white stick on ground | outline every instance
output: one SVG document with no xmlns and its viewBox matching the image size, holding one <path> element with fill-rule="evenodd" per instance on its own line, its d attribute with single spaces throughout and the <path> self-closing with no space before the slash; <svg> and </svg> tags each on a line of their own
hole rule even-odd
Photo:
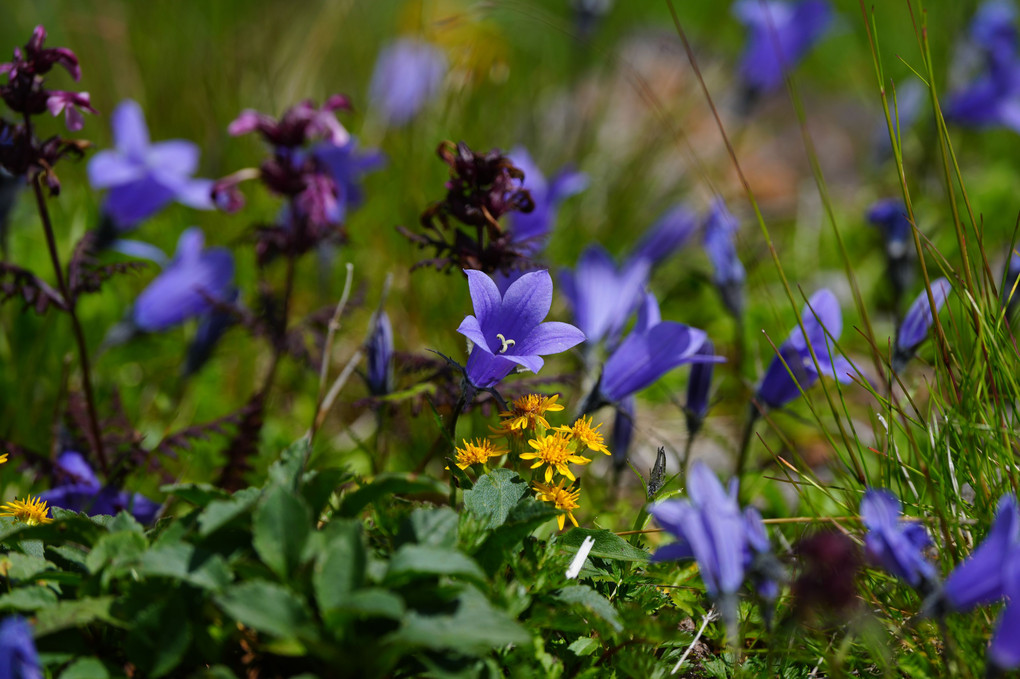
<svg viewBox="0 0 1020 679">
<path fill-rule="evenodd" d="M 679 671 L 689 655 L 711 621 L 715 620 L 718 616 L 714 608 L 706 614 L 702 624 L 691 643 L 688 647 L 672 670 L 671 674 L 675 674 Z"/>
</svg>

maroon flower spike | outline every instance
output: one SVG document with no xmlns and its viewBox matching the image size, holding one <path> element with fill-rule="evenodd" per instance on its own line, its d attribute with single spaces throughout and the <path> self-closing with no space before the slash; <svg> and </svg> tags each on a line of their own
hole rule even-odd
<svg viewBox="0 0 1020 679">
<path fill-rule="evenodd" d="M 260 133 L 266 141 L 273 146 L 292 149 L 301 147 L 313 141 L 323 139 L 337 145 L 344 145 L 349 139 L 349 134 L 335 117 L 335 110 L 351 110 L 348 98 L 342 95 L 337 94 L 332 96 L 320 107 L 316 108 L 310 100 L 304 101 L 287 110 L 278 121 L 270 116 L 250 109 L 245 110 L 228 127 L 228 132 L 234 136 L 255 132 Z"/>
<path fill-rule="evenodd" d="M 80 79 L 81 73 L 78 59 L 71 50 L 64 48 L 43 48 L 46 35 L 45 29 L 40 25 L 36 27 L 31 38 L 23 50 L 15 47 L 13 61 L 0 64 L 0 73 L 8 74 L 8 84 L 0 88 L 0 95 L 11 109 L 19 113 L 32 115 L 44 112 L 47 108 L 50 96 L 57 93 L 46 91 L 43 86 L 43 76 L 58 64 L 65 68 L 75 81 Z M 88 95 L 83 93 L 86 109 L 94 113 L 88 105 Z"/>
</svg>

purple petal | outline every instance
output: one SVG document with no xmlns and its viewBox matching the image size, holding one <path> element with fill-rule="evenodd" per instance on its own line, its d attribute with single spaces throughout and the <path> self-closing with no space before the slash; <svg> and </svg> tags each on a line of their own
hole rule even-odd
<svg viewBox="0 0 1020 679">
<path fill-rule="evenodd" d="M 835 295 L 827 289 L 823 288 L 811 296 L 801 313 L 801 317 L 804 329 L 807 333 L 807 337 L 816 354 L 826 353 L 825 348 L 828 344 L 829 335 L 834 340 L 838 340 L 842 330 L 842 319 L 840 305 Z M 801 327 L 798 326 L 792 330 L 787 342 L 799 351 L 806 351 L 807 347 Z"/>
<path fill-rule="evenodd" d="M 477 344 L 472 351 L 465 367 L 470 382 L 477 387 L 486 388 L 493 386 L 513 371 L 517 364 L 503 357 L 485 351 Z"/>
<path fill-rule="evenodd" d="M 443 52 L 432 44 L 414 39 L 401 39 L 383 49 L 380 53 L 373 72 L 369 89 L 369 96 L 373 105 L 379 109 L 384 119 L 391 125 L 404 125 L 416 116 L 424 106 L 438 94 L 447 70 L 447 62 Z"/>
<path fill-rule="evenodd" d="M 560 322 L 544 322 L 535 327 L 532 332 L 521 340 L 507 352 L 507 357 L 511 358 L 509 354 L 522 355 L 547 355 L 563 352 L 579 344 L 585 340 L 584 334 L 577 328 L 569 324 Z"/>
<path fill-rule="evenodd" d="M 985 539 L 966 560 L 957 566 L 946 580 L 944 587 L 947 601 L 957 610 L 961 611 L 996 600 L 1005 594 L 1004 565 L 1020 543 L 1020 517 L 1015 496 L 1011 494 L 1001 497 L 993 526 Z"/>
<path fill-rule="evenodd" d="M 198 166 L 199 150 L 196 144 L 183 140 L 171 140 L 152 145 L 148 150 L 146 157 L 146 164 L 152 168 L 157 177 L 161 178 L 165 176 L 175 177 L 183 175 L 188 176 L 193 175 Z"/>
<path fill-rule="evenodd" d="M 493 328 L 499 318 L 502 302 L 502 298 L 496 285 L 492 279 L 481 271 L 473 270 L 465 270 L 468 280 L 470 293 L 475 314 L 479 327 L 490 332 L 492 338 L 488 338 L 483 343 L 487 345 L 495 339 L 495 333 L 500 331 Z"/>
<path fill-rule="evenodd" d="M 605 363 L 600 390 L 609 401 L 615 402 L 648 386 L 672 368 L 689 361 L 690 357 L 695 354 L 706 339 L 705 332 L 674 322 L 664 322 L 655 326 L 646 333 L 631 332 Z"/>
<path fill-rule="evenodd" d="M 467 316 L 456 331 L 472 341 L 481 350 L 490 354 L 494 353 L 488 345 L 488 342 L 475 316 Z"/>
<path fill-rule="evenodd" d="M 175 195 L 173 190 L 156 181 L 151 175 L 145 175 L 139 180 L 111 187 L 105 199 L 103 209 L 114 221 L 120 229 L 129 229 L 148 218 L 174 200 Z"/>
<path fill-rule="evenodd" d="M 809 356 L 806 362 L 801 353 L 787 343 L 779 347 L 779 354 L 773 358 L 766 371 L 757 390 L 756 397 L 759 402 L 771 408 L 779 408 L 801 396 L 801 389 L 806 390 L 818 379 L 818 374 L 812 369 L 808 370 L 805 363 L 812 363 Z"/>
<path fill-rule="evenodd" d="M 544 361 L 539 355 L 512 355 L 508 353 L 502 355 L 506 359 L 524 367 L 534 373 L 538 373 L 544 365 Z"/>
<path fill-rule="evenodd" d="M 695 555 L 690 545 L 684 541 L 678 541 L 660 547 L 651 555 L 651 561 L 657 562 L 692 559 Z"/>
<path fill-rule="evenodd" d="M 647 230 L 628 257 L 624 268 L 630 268 L 644 261 L 650 269 L 669 257 L 686 244 L 697 228 L 698 222 L 696 215 L 684 205 L 676 205 L 666 212 Z"/>
<path fill-rule="evenodd" d="M 1020 600 L 1011 600 L 1004 608 L 1000 616 L 998 625 L 988 650 L 988 657 L 991 663 L 999 669 L 1008 670 L 1020 666 Z"/>
<path fill-rule="evenodd" d="M 499 326 L 498 330 L 508 339 L 524 341 L 543 320 L 548 315 L 552 301 L 552 280 L 547 270 L 528 272 L 511 284 L 503 297 L 499 312 L 497 324 L 490 326 L 485 320 L 479 319 L 488 336 L 491 327 Z M 494 283 L 489 279 L 493 290 L 497 289 Z"/>
<path fill-rule="evenodd" d="M 111 117 L 115 146 L 120 153 L 136 163 L 143 163 L 150 144 L 149 135 L 143 111 L 139 104 L 129 99 L 120 103 L 115 109 Z"/>
<path fill-rule="evenodd" d="M 928 332 L 934 320 L 927 290 L 924 290 L 912 303 L 897 333 L 896 346 L 900 351 L 911 353 L 926 339 Z M 940 311 L 946 300 L 951 289 L 951 285 L 946 278 L 940 278 L 931 283 L 931 292 L 934 299 L 936 313 Z"/>
<path fill-rule="evenodd" d="M 106 188 L 135 181 L 143 177 L 146 173 L 146 167 L 129 160 L 118 152 L 106 150 L 98 153 L 90 159 L 87 167 L 90 185 L 96 189 Z"/>
</svg>

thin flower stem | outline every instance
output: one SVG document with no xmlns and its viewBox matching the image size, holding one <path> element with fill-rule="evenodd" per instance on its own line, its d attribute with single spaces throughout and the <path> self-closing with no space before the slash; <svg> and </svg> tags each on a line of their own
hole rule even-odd
<svg viewBox="0 0 1020 679">
<path fill-rule="evenodd" d="M 749 411 L 748 418 L 742 437 L 735 469 L 735 475 L 738 480 L 741 479 L 746 465 L 748 453 L 755 426 L 760 414 L 756 406 L 753 402 Z"/>
<path fill-rule="evenodd" d="M 85 337 L 75 309 L 75 302 L 70 293 L 60 262 L 53 229 L 40 182 L 42 176 L 37 176 L 32 182 L 38 210 L 43 226 L 51 261 L 60 291 L 70 318 L 82 372 L 82 388 L 85 395 L 90 431 L 98 461 L 104 476 L 108 475 L 109 469 L 101 434 L 92 385 L 90 365 Z"/>
<path fill-rule="evenodd" d="M 321 422 L 319 417 L 324 402 L 334 336 L 340 325 L 339 321 L 348 301 L 353 279 L 353 264 L 347 262 L 345 285 L 340 298 L 329 323 L 320 367 L 319 384 L 316 409 L 312 424 L 307 433 L 309 441 L 313 440 Z"/>
</svg>

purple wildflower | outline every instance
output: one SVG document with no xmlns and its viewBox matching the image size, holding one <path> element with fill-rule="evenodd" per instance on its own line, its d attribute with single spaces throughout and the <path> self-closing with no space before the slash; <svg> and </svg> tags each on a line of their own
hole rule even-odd
<svg viewBox="0 0 1020 679">
<path fill-rule="evenodd" d="M 728 210 L 723 199 L 715 199 L 712 204 L 709 214 L 704 223 L 703 245 L 714 268 L 713 281 L 720 294 L 727 309 L 737 318 L 743 313 L 743 289 L 746 276 L 744 268 L 736 252 L 734 238 L 739 226 L 738 222 Z"/>
<path fill-rule="evenodd" d="M 694 436 L 700 429 L 708 410 L 711 385 L 714 368 L 714 362 L 697 362 L 692 364 L 687 389 L 687 399 L 685 412 L 689 436 Z M 706 339 L 697 352 L 699 356 L 714 357 L 714 347 L 711 341 Z"/>
<path fill-rule="evenodd" d="M 897 301 L 909 285 L 912 275 L 910 258 L 912 239 L 912 226 L 907 214 L 906 207 L 901 199 L 889 198 L 875 202 L 869 209 L 867 216 L 869 223 L 880 229 L 884 240 L 886 260 L 886 275 L 893 288 Z"/>
<path fill-rule="evenodd" d="M 392 358 L 394 349 L 392 327 L 387 313 L 383 310 L 379 310 L 373 319 L 372 330 L 367 342 L 367 370 L 365 378 L 370 390 L 373 395 L 386 395 L 392 390 L 393 378 Z"/>
<path fill-rule="evenodd" d="M 494 281 L 482 272 L 466 269 L 475 315 L 468 315 L 457 330 L 474 343 L 466 368 L 467 377 L 476 388 L 491 388 L 518 365 L 537 373 L 545 363 L 540 356 L 562 352 L 584 341 L 585 337 L 581 330 L 569 324 L 558 322 L 542 322 L 551 308 L 552 296 L 552 280 L 547 271 L 529 272 L 510 285 L 505 294 L 501 296 Z"/>
<path fill-rule="evenodd" d="M 73 511 L 83 511 L 91 516 L 100 515 L 115 515 L 122 511 L 129 511 L 140 523 L 147 524 L 152 523 L 161 506 L 138 493 L 133 494 L 112 487 L 102 485 L 80 453 L 69 451 L 60 455 L 54 465 L 58 484 L 53 489 L 40 494 L 40 498 L 52 505 Z"/>
<path fill-rule="evenodd" d="M 632 395 L 623 399 L 615 405 L 615 413 L 611 438 L 612 443 L 611 450 L 614 469 L 621 470 L 626 467 L 630 447 L 632 443 L 634 428 L 634 421 L 636 409 L 636 398 Z"/>
<path fill-rule="evenodd" d="M 386 46 L 379 54 L 372 76 L 369 91 L 369 97 L 373 105 L 379 109 L 385 121 L 391 125 L 400 126 L 407 124 L 432 100 L 438 95 L 448 67 L 446 58 L 439 48 L 427 42 L 411 38 L 403 38 Z"/>
<path fill-rule="evenodd" d="M 182 368 L 182 375 L 189 376 L 197 373 L 212 355 L 213 350 L 221 338 L 236 323 L 236 316 L 232 310 L 218 306 L 214 306 L 199 316 L 198 324 L 194 336 L 188 346 L 185 362 Z M 236 304 L 239 294 L 236 288 L 230 287 L 224 294 L 223 303 Z"/>
<path fill-rule="evenodd" d="M 894 351 L 892 365 L 895 372 L 901 371 L 915 354 L 919 346 L 923 343 L 934 320 L 927 290 L 924 290 L 912 303 L 898 329 Z M 945 302 L 951 289 L 951 285 L 946 278 L 940 278 L 931 283 L 931 293 L 934 300 L 936 313 L 941 309 Z"/>
<path fill-rule="evenodd" d="M 733 13 L 749 30 L 749 40 L 741 60 L 740 75 L 746 88 L 754 94 L 767 94 L 782 85 L 784 74 L 796 64 L 824 34 L 831 22 L 833 12 L 827 0 L 801 0 L 797 2 L 781 2 L 774 0 L 741 0 L 733 5 Z"/>
<path fill-rule="evenodd" d="M 633 311 L 640 303 L 642 290 L 648 278 L 650 264 L 642 258 L 630 266 L 618 267 L 609 253 L 599 245 L 590 245 L 582 254 L 574 271 L 564 270 L 559 276 L 560 285 L 572 310 L 574 319 L 586 337 L 590 348 L 604 339 L 614 342 Z"/>
<path fill-rule="evenodd" d="M 987 64 L 1008 64 L 1017 53 L 1018 35 L 1016 26 L 1017 12 L 1015 5 L 1010 0 L 987 0 L 978 7 L 970 26 L 970 41 L 984 54 Z"/>
<path fill-rule="evenodd" d="M 827 334 L 837 341 L 842 331 L 842 320 L 839 302 L 831 291 L 822 288 L 811 297 L 801 313 L 805 334 L 799 326 L 793 329 L 787 339 L 778 349 L 778 354 L 771 362 L 757 390 L 756 398 L 762 404 L 771 408 L 779 408 L 797 398 L 803 390 L 807 390 L 823 373 L 845 383 L 852 382 L 850 375 L 855 369 L 843 356 L 832 355 Z M 817 369 L 811 355 L 812 347 L 817 359 Z"/>
<path fill-rule="evenodd" d="M 698 461 L 692 467 L 687 485 L 689 500 L 666 500 L 652 505 L 648 511 L 666 531 L 677 538 L 676 542 L 660 547 L 652 556 L 653 562 L 694 558 L 697 562 L 707 592 L 717 603 L 728 628 L 733 631 L 737 620 L 737 604 L 736 595 L 744 581 L 749 567 L 757 554 L 769 552 L 767 534 L 757 512 L 742 513 L 738 504 L 736 478 L 731 482 L 727 491 L 704 462 Z"/>
<path fill-rule="evenodd" d="M 173 140 L 152 144 L 141 107 L 133 100 L 125 100 L 113 111 L 112 124 L 115 149 L 98 152 L 88 163 L 89 180 L 94 189 L 109 188 L 103 208 L 104 213 L 112 219 L 115 227 L 121 231 L 131 229 L 174 200 L 198 209 L 211 209 L 213 205 L 211 197 L 212 180 L 191 178 L 198 164 L 199 150 L 195 144 L 182 140 Z"/>
<path fill-rule="evenodd" d="M 151 332 L 163 330 L 205 313 L 213 307 L 215 301 L 227 302 L 231 292 L 234 270 L 234 261 L 230 252 L 222 248 L 204 248 L 204 236 L 200 228 L 190 228 L 180 235 L 175 256 L 165 270 L 155 278 L 136 300 L 132 314 L 133 322 L 138 329 Z"/>
<path fill-rule="evenodd" d="M 530 212 L 510 212 L 509 222 L 517 248 L 525 255 L 532 255 L 541 249 L 555 222 L 558 209 L 562 201 L 585 190 L 589 184 L 587 175 L 569 168 L 564 168 L 548 180 L 534 162 L 526 149 L 518 146 L 507 155 L 510 161 L 525 174 L 524 188 L 529 190 L 535 208 Z"/>
<path fill-rule="evenodd" d="M 23 618 L 19 616 L 12 616 L 4 619 L 0 626 L 0 676 L 4 679 L 42 679 L 43 674 L 34 642 L 31 625 Z"/>
<path fill-rule="evenodd" d="M 646 231 L 627 258 L 624 267 L 628 270 L 646 265 L 650 270 L 671 256 L 686 244 L 696 230 L 698 223 L 695 213 L 682 204 L 678 204 L 667 211 Z"/>
<path fill-rule="evenodd" d="M 595 402 L 617 403 L 656 381 L 671 369 L 685 363 L 723 361 L 721 357 L 699 355 L 698 352 L 706 340 L 706 334 L 702 331 L 677 322 L 662 321 L 654 295 L 647 293 L 643 304 L 638 311 L 638 319 L 632 330 L 607 359 L 597 388 L 599 397 Z"/>
<path fill-rule="evenodd" d="M 62 111 L 65 115 L 65 124 L 70 131 L 80 131 L 84 125 L 84 119 L 83 112 L 98 113 L 91 105 L 89 92 L 51 91 L 47 99 L 47 107 L 52 116 L 58 116 Z"/>
<path fill-rule="evenodd" d="M 357 140 L 353 138 L 341 145 L 322 143 L 313 148 L 312 152 L 319 161 L 326 166 L 338 189 L 339 214 L 337 221 L 343 221 L 348 211 L 358 207 L 363 201 L 363 194 L 360 183 L 363 174 L 380 169 L 385 163 L 385 156 L 380 151 L 374 150 L 362 152 L 358 150 Z"/>
<path fill-rule="evenodd" d="M 921 524 L 900 522 L 901 506 L 900 502 L 889 490 L 869 488 L 863 496 L 860 507 L 861 517 L 868 532 L 865 538 L 865 548 L 870 559 L 923 593 L 929 592 L 934 588 L 937 577 L 935 567 L 924 555 L 923 550 L 932 544 L 929 534 Z"/>
</svg>

